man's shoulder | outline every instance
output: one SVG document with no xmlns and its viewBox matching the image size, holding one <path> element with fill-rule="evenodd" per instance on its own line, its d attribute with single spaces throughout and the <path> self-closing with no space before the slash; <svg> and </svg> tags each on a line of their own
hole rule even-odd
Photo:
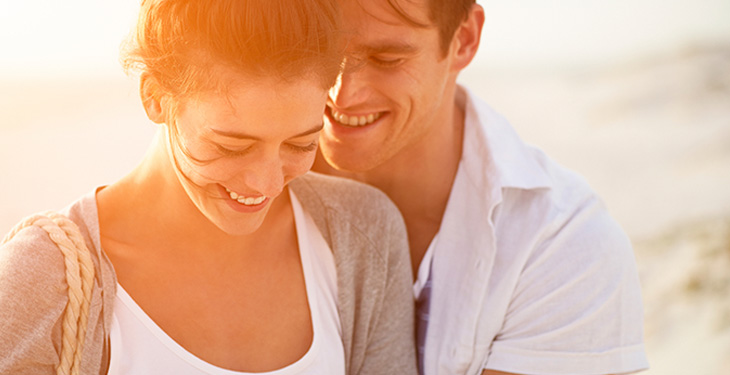
<svg viewBox="0 0 730 375">
<path fill-rule="evenodd" d="M 503 202 L 513 210 L 512 215 L 523 215 L 529 221 L 540 221 L 542 229 L 554 233 L 574 227 L 583 228 L 587 234 L 605 233 L 607 235 L 624 234 L 611 216 L 603 201 L 582 175 L 554 161 L 537 148 L 531 148 L 533 156 L 547 177 L 548 184 L 545 188 L 525 190 L 521 189 L 503 189 Z"/>
<path fill-rule="evenodd" d="M 631 246 L 624 231 L 611 216 L 603 201 L 583 176 L 555 160 L 538 147 L 524 142 L 511 127 L 508 122 L 486 104 L 474 99 L 482 107 L 478 109 L 483 141 L 494 148 L 500 148 L 480 160 L 484 168 L 493 168 L 500 185 L 501 201 L 495 217 L 495 224 L 502 233 L 518 233 L 522 236 L 532 237 L 533 251 L 538 251 L 539 247 L 562 245 L 558 246 L 561 252 L 579 251 L 599 257 L 604 256 L 603 251 L 631 252 Z M 486 139 L 493 136 L 502 137 L 497 139 Z M 488 184 L 494 181 L 486 180 Z"/>
<path fill-rule="evenodd" d="M 589 183 L 584 177 L 577 172 L 563 165 L 556 161 L 539 148 L 531 145 L 526 145 L 525 148 L 528 157 L 534 160 L 546 177 L 547 189 L 538 189 L 535 194 L 536 198 L 545 200 L 556 209 L 560 211 L 572 211 L 578 209 L 587 201 L 593 201 L 600 202 L 601 200 Z"/>
<path fill-rule="evenodd" d="M 532 245 L 524 248 L 527 263 L 555 262 L 569 268 L 576 264 L 604 264 L 603 271 L 598 273 L 610 273 L 633 262 L 633 250 L 629 238 L 619 224 L 612 216 L 602 200 L 582 176 L 552 160 L 539 150 L 534 149 L 535 157 L 547 175 L 549 182 L 549 188 L 532 190 L 504 189 L 503 194 L 505 214 L 501 218 L 500 227 L 509 229 L 502 233 L 519 233 L 530 240 L 524 242 Z"/>
</svg>

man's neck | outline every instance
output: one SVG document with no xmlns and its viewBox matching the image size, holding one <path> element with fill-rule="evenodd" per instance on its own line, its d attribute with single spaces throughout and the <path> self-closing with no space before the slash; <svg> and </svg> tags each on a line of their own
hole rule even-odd
<svg viewBox="0 0 730 375">
<path fill-rule="evenodd" d="M 451 101 L 440 117 L 435 119 L 430 131 L 419 140 L 380 166 L 366 172 L 356 173 L 339 172 L 331 168 L 314 167 L 318 171 L 352 178 L 376 187 L 385 192 L 398 207 L 404 218 L 408 231 L 413 271 L 417 272 L 420 262 L 434 237 L 438 232 L 460 161 L 463 141 L 464 110 Z"/>
</svg>

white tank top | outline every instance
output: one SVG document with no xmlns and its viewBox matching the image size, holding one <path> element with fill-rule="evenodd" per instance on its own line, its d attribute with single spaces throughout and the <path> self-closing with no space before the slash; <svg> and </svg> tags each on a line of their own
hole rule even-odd
<svg viewBox="0 0 730 375">
<path fill-rule="evenodd" d="M 254 374 L 262 375 L 345 374 L 345 367 L 340 322 L 337 310 L 337 292 L 336 271 L 333 254 L 309 214 L 302 211 L 301 205 L 294 195 L 290 193 L 294 215 L 300 255 L 313 327 L 313 337 L 311 347 L 298 361 L 274 371 Z M 178 344 L 161 329 L 135 302 L 118 283 L 110 335 L 110 343 L 111 353 L 109 375 L 153 375 L 168 374 L 185 375 L 222 374 L 231 375 L 250 374 L 220 368 L 197 357 Z"/>
</svg>

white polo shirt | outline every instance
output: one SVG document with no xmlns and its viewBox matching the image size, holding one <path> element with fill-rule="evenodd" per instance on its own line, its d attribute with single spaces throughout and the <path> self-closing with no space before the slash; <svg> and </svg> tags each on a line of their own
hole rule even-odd
<svg viewBox="0 0 730 375">
<path fill-rule="evenodd" d="M 617 374 L 634 372 L 648 367 L 643 345 L 643 313 L 639 281 L 631 244 L 622 230 L 609 215 L 601 201 L 582 178 L 557 164 L 537 149 L 523 143 L 507 121 L 461 86 L 457 95 L 466 112 L 462 157 L 439 232 L 426 259 L 432 259 L 432 290 L 425 346 L 425 375 L 479 374 L 484 368 L 521 374 Z M 429 272 L 425 261 L 416 283 L 416 297 Z"/>
</svg>

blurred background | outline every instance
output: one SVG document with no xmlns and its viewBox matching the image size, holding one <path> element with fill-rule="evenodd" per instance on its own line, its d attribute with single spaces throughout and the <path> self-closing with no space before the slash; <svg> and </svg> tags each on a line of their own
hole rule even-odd
<svg viewBox="0 0 730 375">
<path fill-rule="evenodd" d="M 478 0 L 486 10 L 487 19 L 478 57 L 459 78 L 510 120 L 525 140 L 542 148 L 555 159 L 585 176 L 629 235 L 635 246 L 645 302 L 645 334 L 652 375 L 669 374 L 724 375 L 730 373 L 730 234 L 730 0 L 557 0 Z M 0 232 L 4 233 L 25 215 L 48 209 L 59 209 L 99 185 L 109 184 L 131 170 L 143 156 L 156 127 L 146 119 L 138 98 L 136 78 L 125 76 L 118 63 L 119 46 L 134 23 L 139 3 L 134 0 L 102 1 L 94 0 L 32 0 L 24 2 L 0 0 Z"/>
</svg>

